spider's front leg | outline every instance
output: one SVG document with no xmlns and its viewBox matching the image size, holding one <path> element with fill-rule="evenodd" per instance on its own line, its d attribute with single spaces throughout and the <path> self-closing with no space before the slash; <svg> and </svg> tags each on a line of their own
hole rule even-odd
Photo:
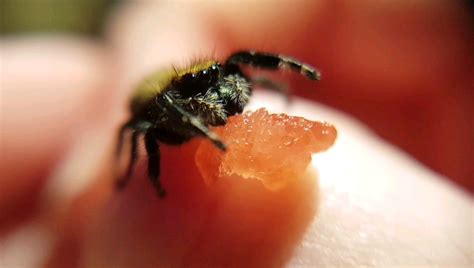
<svg viewBox="0 0 474 268">
<path fill-rule="evenodd" d="M 177 104 L 173 97 L 166 93 L 164 93 L 163 96 L 167 106 L 173 110 L 178 114 L 181 115 L 182 123 L 187 125 L 192 128 L 198 132 L 203 136 L 208 139 L 218 148 L 223 151 L 226 151 L 227 147 L 220 139 L 217 134 L 210 130 L 207 126 L 203 124 L 199 117 L 194 116 L 185 110 Z"/>
<path fill-rule="evenodd" d="M 282 68 L 287 68 L 293 71 L 298 72 L 306 77 L 311 80 L 320 80 L 320 72 L 311 66 L 290 57 L 269 53 L 250 51 L 241 51 L 231 55 L 225 64 L 228 65 L 244 64 L 249 65 L 253 67 L 276 70 Z"/>
<path fill-rule="evenodd" d="M 258 77 L 253 77 L 251 80 L 252 85 L 255 86 L 261 87 L 265 89 L 273 91 L 285 97 L 286 101 L 289 102 L 291 97 L 291 95 L 287 86 L 287 85 L 277 82 L 274 81 L 266 77 L 260 76 L 256 76 Z"/>
</svg>

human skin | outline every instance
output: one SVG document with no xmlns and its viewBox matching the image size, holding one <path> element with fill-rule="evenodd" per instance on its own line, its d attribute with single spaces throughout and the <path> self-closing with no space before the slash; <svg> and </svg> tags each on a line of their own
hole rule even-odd
<svg viewBox="0 0 474 268">
<path fill-rule="evenodd" d="M 44 38 L 8 41 L 1 44 L 6 67 L 2 74 L 2 159 L 0 201 L 3 232 L 0 248 L 0 259 L 15 264 L 30 261 L 47 261 L 48 265 L 61 267 L 75 259 L 77 263 L 93 267 L 99 264 L 124 266 L 132 261 L 154 264 L 200 264 L 207 253 L 214 252 L 215 261 L 244 265 L 247 260 L 261 261 L 257 253 L 276 247 L 282 255 L 269 255 L 268 263 L 315 266 L 356 265 L 433 265 L 468 266 L 472 261 L 472 200 L 467 194 L 449 184 L 441 177 L 425 169 L 412 159 L 382 141 L 357 122 L 329 108 L 296 99 L 289 107 L 277 96 L 258 92 L 249 108 L 264 107 L 334 123 L 339 131 L 337 143 L 331 150 L 314 158 L 313 165 L 318 175 L 309 176 L 319 186 L 317 192 L 309 195 L 316 212 L 302 215 L 303 224 L 287 233 L 296 238 L 289 241 L 276 237 L 273 244 L 255 248 L 247 236 L 236 236 L 225 244 L 215 236 L 215 232 L 235 231 L 236 226 L 222 223 L 237 222 L 240 218 L 222 220 L 223 214 L 218 214 L 212 229 L 204 222 L 198 226 L 185 223 L 188 215 L 157 199 L 143 174 L 144 167 L 140 166 L 129 188 L 120 194 L 112 191 L 113 165 L 110 156 L 114 147 L 116 127 L 125 117 L 124 105 L 132 83 L 157 66 L 186 59 L 211 46 L 200 25 L 186 23 L 185 19 L 165 36 L 169 42 L 163 43 L 162 27 L 139 35 L 137 29 L 154 29 L 145 24 L 147 16 L 138 10 L 129 9 L 127 15 L 144 19 L 122 25 L 120 20 L 109 30 L 112 50 L 87 41 L 62 38 Z M 168 176 L 167 186 L 191 195 L 170 196 L 176 206 L 191 212 L 191 208 L 179 205 L 196 200 L 203 191 L 215 191 L 214 202 L 218 204 L 226 198 L 215 189 L 199 188 L 200 178 L 194 173 L 192 176 Z M 210 238 L 193 241 L 193 246 L 184 259 L 179 247 L 168 249 L 168 259 L 157 259 L 159 246 L 166 247 L 169 237 L 188 238 L 182 234 L 194 227 L 202 229 L 201 236 Z M 191 144 L 182 148 L 164 148 L 164 162 L 181 164 L 181 170 L 192 170 L 193 161 L 181 161 L 193 150 Z M 265 203 L 261 200 L 241 198 L 237 204 L 224 203 L 223 207 L 246 208 Z M 249 246 L 236 255 L 218 256 L 238 243 Z M 254 224 L 247 232 L 257 234 L 265 231 L 265 225 Z M 245 180 L 236 180 L 232 188 L 240 187 L 249 192 Z M 18 258 L 16 250 L 31 249 L 27 257 Z M 161 236 L 156 226 L 165 226 L 168 238 Z M 208 212 L 207 206 L 199 206 L 199 216 Z M 183 181 L 195 183 L 191 189 L 183 188 Z M 134 238 L 124 248 L 123 236 Z M 306 196 L 291 195 L 290 203 Z M 99 227 L 106 228 L 114 235 L 100 232 Z M 182 18 L 193 20 L 192 14 L 182 14 Z M 161 211 L 176 217 L 160 217 Z M 188 38 L 192 39 L 193 47 L 188 49 Z M 37 236 L 24 236 L 25 230 Z M 45 68 L 53 62 L 56 68 Z M 16 215 L 11 211 L 20 211 L 23 215 Z M 42 94 L 37 96 L 39 86 Z M 165 22 L 163 29 L 169 29 Z"/>
</svg>

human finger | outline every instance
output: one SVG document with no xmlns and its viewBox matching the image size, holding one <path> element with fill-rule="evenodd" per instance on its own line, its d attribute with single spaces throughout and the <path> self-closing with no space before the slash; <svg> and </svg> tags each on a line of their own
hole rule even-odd
<svg viewBox="0 0 474 268">
<path fill-rule="evenodd" d="M 1 48 L 2 54 L 2 159 L 0 163 L 0 212 L 0 233 L 5 231 L 36 209 L 40 193 L 48 177 L 53 173 L 56 166 L 62 159 L 73 142 L 91 122 L 89 114 L 97 112 L 94 99 L 106 85 L 104 72 L 106 63 L 102 49 L 91 43 L 72 38 L 60 37 L 19 37 L 2 40 Z"/>
</svg>

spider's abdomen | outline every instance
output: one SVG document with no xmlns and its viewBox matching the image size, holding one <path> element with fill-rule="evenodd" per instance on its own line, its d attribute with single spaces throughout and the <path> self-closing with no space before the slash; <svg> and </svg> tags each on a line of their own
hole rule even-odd
<svg viewBox="0 0 474 268">
<path fill-rule="evenodd" d="M 131 99 L 130 104 L 130 108 L 133 115 L 138 115 L 140 114 L 151 105 L 153 105 L 156 97 L 161 94 L 169 88 L 172 82 L 176 77 L 176 72 L 171 68 L 169 69 L 165 69 L 158 72 L 152 74 L 143 80 L 137 87 L 133 93 Z"/>
</svg>

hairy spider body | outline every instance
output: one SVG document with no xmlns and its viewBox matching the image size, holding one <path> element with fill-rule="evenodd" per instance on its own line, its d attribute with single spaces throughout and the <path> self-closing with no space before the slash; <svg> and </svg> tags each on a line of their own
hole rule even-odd
<svg viewBox="0 0 474 268">
<path fill-rule="evenodd" d="M 209 130 L 208 126 L 217 126 L 225 124 L 228 116 L 241 113 L 249 100 L 254 82 L 242 72 L 241 65 L 273 70 L 285 68 L 298 72 L 312 80 L 319 80 L 320 74 L 313 68 L 294 59 L 276 54 L 248 51 L 241 51 L 231 55 L 223 65 L 216 61 L 202 61 L 187 68 L 179 69 L 170 68 L 151 75 L 138 86 L 133 95 L 130 103 L 131 117 L 120 129 L 116 155 L 120 155 L 126 130 L 131 130 L 131 157 L 126 174 L 117 181 L 120 188 L 125 186 L 131 176 L 137 156 L 138 139 L 143 134 L 148 158 L 148 176 L 160 196 L 164 196 L 165 192 L 159 180 L 160 170 L 160 158 L 159 143 L 179 145 L 195 137 L 203 137 L 209 139 L 220 149 L 225 151 L 226 147 L 216 134 Z"/>
</svg>

